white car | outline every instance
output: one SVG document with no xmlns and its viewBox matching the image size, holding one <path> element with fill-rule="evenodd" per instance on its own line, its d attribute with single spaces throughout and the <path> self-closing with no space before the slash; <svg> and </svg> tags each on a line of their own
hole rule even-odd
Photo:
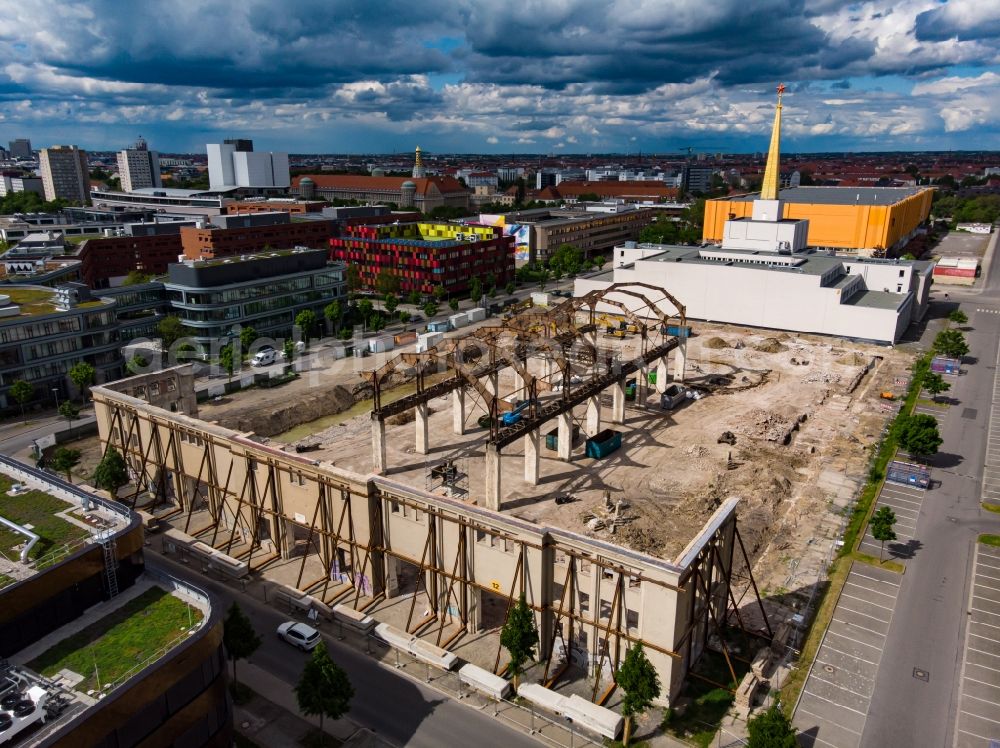
<svg viewBox="0 0 1000 748">
<path fill-rule="evenodd" d="M 273 348 L 267 347 L 268 348 L 263 348 L 254 355 L 250 362 L 251 366 L 255 367 L 266 366 L 274 363 L 276 359 L 276 353 Z"/>
<path fill-rule="evenodd" d="M 278 626 L 277 631 L 278 637 L 290 644 L 304 651 L 311 651 L 316 647 L 320 640 L 320 634 L 317 630 L 306 624 L 300 622 L 288 621 Z"/>
</svg>

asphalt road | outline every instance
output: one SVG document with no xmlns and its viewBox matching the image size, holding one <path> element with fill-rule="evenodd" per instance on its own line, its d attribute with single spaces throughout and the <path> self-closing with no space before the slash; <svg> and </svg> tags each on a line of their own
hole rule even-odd
<svg viewBox="0 0 1000 748">
<path fill-rule="evenodd" d="M 330 636 L 324 636 L 332 658 L 346 670 L 355 692 L 349 716 L 356 723 L 369 728 L 396 745 L 435 748 L 448 745 L 538 748 L 535 740 L 476 710 L 402 675 Z M 149 566 L 190 582 L 210 593 L 214 604 L 227 608 L 235 599 L 253 623 L 262 640 L 262 645 L 249 661 L 292 686 L 297 683 L 308 655 L 277 639 L 275 632 L 278 625 L 288 619 L 279 612 L 255 599 L 235 591 L 220 583 L 192 572 L 190 568 L 148 551 L 145 559 Z"/>
<path fill-rule="evenodd" d="M 873 748 L 891 746 L 951 746 L 954 733 L 972 557 L 975 540 L 979 533 L 1000 531 L 1000 517 L 980 509 L 981 486 L 1000 333 L 1000 314 L 975 313 L 977 308 L 1000 308 L 1000 271 L 993 261 L 983 291 L 977 294 L 948 289 L 949 302 L 959 302 L 971 321 L 966 336 L 975 362 L 965 367 L 968 373 L 954 380 L 948 396 L 960 401 L 951 407 L 941 429 L 944 444 L 933 462 L 932 478 L 942 482 L 923 499 L 915 536 L 919 544 L 902 580 L 891 628 L 885 645 L 861 745 Z M 926 682 L 915 676 L 915 668 L 930 674 Z M 936 296 L 943 300 L 943 290 L 937 289 Z"/>
</svg>

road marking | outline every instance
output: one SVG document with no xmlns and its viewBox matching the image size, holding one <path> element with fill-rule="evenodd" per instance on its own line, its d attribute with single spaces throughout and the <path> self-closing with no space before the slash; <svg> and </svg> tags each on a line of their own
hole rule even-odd
<svg viewBox="0 0 1000 748">
<path fill-rule="evenodd" d="M 819 695 L 805 688 L 803 692 L 813 697 L 832 704 L 840 708 L 846 709 L 866 717 L 867 713 L 858 710 L 848 706 L 840 704 L 832 700 Z"/>
<path fill-rule="evenodd" d="M 959 728 L 958 732 L 978 738 L 983 740 L 990 741 L 994 740 L 994 738 L 988 738 L 969 731 L 964 729 Z"/>
<path fill-rule="evenodd" d="M 884 624 L 888 624 L 889 621 L 877 617 L 870 614 L 864 613 L 860 611 L 855 610 L 845 606 L 844 609 L 845 611 L 866 617 Z M 1000 614 L 992 614 L 996 615 L 1000 616 Z"/>
<path fill-rule="evenodd" d="M 887 593 L 876 590 L 873 590 L 853 582 L 848 579 L 844 586 L 850 585 L 871 593 L 890 597 L 895 601 L 895 596 L 890 593 Z"/>
<path fill-rule="evenodd" d="M 968 662 L 967 660 L 967 667 L 979 667 L 1000 673 L 1000 669 L 999 669 L 976 663 Z"/>
<path fill-rule="evenodd" d="M 846 657 L 849 657 L 858 661 L 877 666 L 880 662 L 867 660 L 856 655 L 839 650 L 824 642 L 823 648 L 828 649 L 836 653 Z M 1000 655 L 995 655 L 999 657 Z"/>
<path fill-rule="evenodd" d="M 1000 721 L 962 710 L 960 710 L 962 714 L 975 718 L 980 719 L 994 723 L 1000 725 Z"/>
<path fill-rule="evenodd" d="M 883 648 L 878 645 L 869 644 L 832 630 L 828 630 L 828 634 L 832 634 L 839 637 L 877 650 L 881 654 Z M 885 637 L 876 632 L 872 632 L 879 636 L 884 641 Z M 984 636 L 979 638 L 985 638 Z"/>
<path fill-rule="evenodd" d="M 886 580 L 882 580 L 875 577 L 869 576 L 852 570 L 848 578 L 849 580 L 851 576 L 863 577 L 862 578 L 873 580 L 880 583 L 885 584 L 898 588 L 900 584 Z"/>
<path fill-rule="evenodd" d="M 804 708 L 800 707 L 798 710 L 817 719 L 828 723 L 834 726 L 859 736 L 862 734 L 826 717 L 814 713 Z"/>
<path fill-rule="evenodd" d="M 887 610 L 891 612 L 894 608 L 892 607 L 881 605 L 865 600 L 862 598 L 842 592 L 841 597 L 847 597 L 853 599 L 858 600 L 864 603 Z"/>
<path fill-rule="evenodd" d="M 986 655 L 992 657 L 1000 659 L 1000 654 L 977 649 L 968 645 L 967 650 L 971 651 Z M 989 642 L 994 640 L 988 639 Z M 978 638 L 984 638 L 983 636 Z"/>
<path fill-rule="evenodd" d="M 816 678 L 818 681 L 826 683 L 836 688 L 860 697 L 866 701 L 870 701 L 870 693 L 866 695 L 866 694 L 858 692 L 846 687 L 825 679 L 819 676 L 814 672 L 811 676 Z"/>
<path fill-rule="evenodd" d="M 974 696 L 970 694 L 964 694 L 962 698 L 968 698 L 973 699 L 978 701 L 982 701 L 992 706 L 996 707 L 998 702 L 989 700 Z"/>
<path fill-rule="evenodd" d="M 861 674 L 861 672 L 849 671 L 844 666 L 836 665 L 835 664 L 824 660 L 818 655 L 816 658 L 816 662 L 826 665 L 846 673 L 852 677 L 858 677 L 869 682 L 874 683 L 874 679 Z"/>
</svg>

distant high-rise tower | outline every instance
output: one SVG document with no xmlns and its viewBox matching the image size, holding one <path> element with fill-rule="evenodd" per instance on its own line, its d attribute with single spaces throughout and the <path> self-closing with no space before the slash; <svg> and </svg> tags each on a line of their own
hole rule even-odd
<svg viewBox="0 0 1000 748">
<path fill-rule="evenodd" d="M 132 148 L 120 151 L 117 155 L 117 161 L 122 190 L 128 192 L 141 188 L 156 187 L 162 187 L 158 153 L 149 150 L 146 141 L 140 136 Z"/>
<path fill-rule="evenodd" d="M 16 139 L 9 142 L 9 147 L 11 158 L 18 159 L 29 160 L 33 158 L 33 150 L 29 139 Z"/>
<path fill-rule="evenodd" d="M 221 144 L 207 144 L 207 150 L 210 188 L 215 189 L 236 187 L 265 189 L 286 188 L 290 187 L 290 173 L 287 153 L 254 152 L 252 140 L 228 139 Z"/>
<path fill-rule="evenodd" d="M 422 162 L 421 150 L 418 145 L 415 150 L 415 160 L 412 175 L 413 178 L 424 178 L 426 175 L 426 170 Z"/>
<path fill-rule="evenodd" d="M 250 139 L 246 139 L 230 138 L 223 141 L 225 144 L 233 146 L 236 152 L 253 152 L 253 141 Z"/>
<path fill-rule="evenodd" d="M 89 169 L 86 151 L 80 149 L 74 145 L 61 145 L 39 150 L 39 158 L 45 198 L 49 201 L 59 198 L 85 205 L 90 203 L 89 176 Z"/>
</svg>

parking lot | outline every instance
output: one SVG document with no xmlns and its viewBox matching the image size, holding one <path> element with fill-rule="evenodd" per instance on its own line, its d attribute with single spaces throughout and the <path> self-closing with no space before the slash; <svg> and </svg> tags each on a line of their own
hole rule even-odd
<svg viewBox="0 0 1000 748">
<path fill-rule="evenodd" d="M 888 632 L 899 587 L 899 578 L 896 574 L 856 562 L 852 567 L 796 708 L 793 721 L 800 733 L 800 744 L 807 747 L 857 748 L 860 744 L 886 636 Z"/>
<path fill-rule="evenodd" d="M 886 481 L 883 486 L 877 500 L 875 512 L 882 506 L 889 506 L 896 515 L 897 521 L 894 527 L 897 540 L 885 543 L 884 557 L 904 561 L 912 556 L 916 549 L 916 527 L 922 503 L 928 492 L 912 487 Z M 881 554 L 881 543 L 872 536 L 869 526 L 858 550 L 877 557 Z"/>
<path fill-rule="evenodd" d="M 988 437 L 983 479 L 982 498 L 983 502 L 1000 503 L 1000 413 L 997 405 L 1000 400 L 1000 368 L 996 376 L 995 374 L 990 417 L 988 429 Z"/>
<path fill-rule="evenodd" d="M 1000 741 L 1000 548 L 977 544 L 969 603 L 969 610 L 962 670 L 961 687 L 956 724 L 955 747 L 960 748 L 996 745 L 993 741 Z"/>
<path fill-rule="evenodd" d="M 942 238 L 934 250 L 934 254 L 943 257 L 974 258 L 982 258 L 990 238 L 989 234 L 976 234 L 967 232 L 951 231 Z"/>
</svg>

